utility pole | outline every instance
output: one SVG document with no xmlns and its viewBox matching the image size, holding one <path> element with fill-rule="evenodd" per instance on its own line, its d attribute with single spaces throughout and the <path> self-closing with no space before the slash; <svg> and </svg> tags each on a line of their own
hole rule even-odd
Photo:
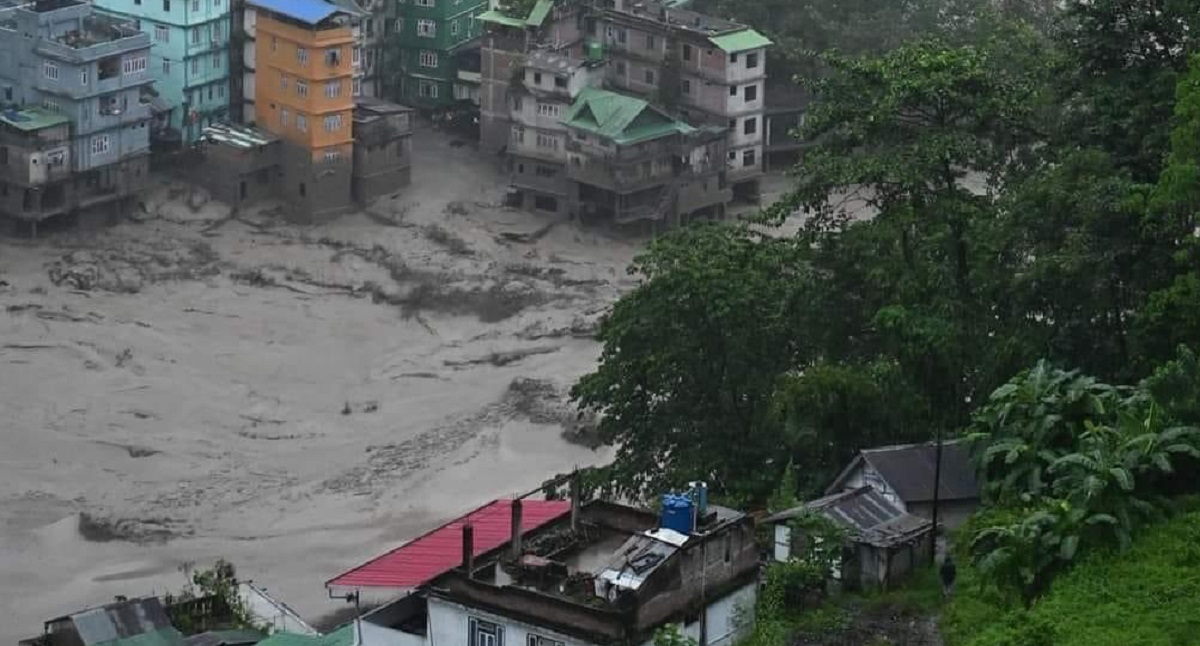
<svg viewBox="0 0 1200 646">
<path fill-rule="evenodd" d="M 939 426 L 936 432 L 935 467 L 933 486 L 933 507 L 932 511 L 933 537 L 930 548 L 931 558 L 931 564 L 936 565 L 937 548 L 938 540 L 939 508 L 940 490 L 940 482 L 943 448 L 942 428 Z"/>
</svg>

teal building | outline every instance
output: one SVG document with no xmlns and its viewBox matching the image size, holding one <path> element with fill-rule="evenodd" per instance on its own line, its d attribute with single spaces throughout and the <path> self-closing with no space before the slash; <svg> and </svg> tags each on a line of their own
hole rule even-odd
<svg viewBox="0 0 1200 646">
<path fill-rule="evenodd" d="M 149 67 L 154 79 L 157 93 L 172 106 L 170 121 L 171 130 L 186 144 L 197 140 L 204 127 L 212 123 L 230 120 L 230 62 L 231 0 L 93 0 L 93 4 L 100 11 L 132 21 L 139 30 L 149 35 L 152 47 Z"/>
</svg>

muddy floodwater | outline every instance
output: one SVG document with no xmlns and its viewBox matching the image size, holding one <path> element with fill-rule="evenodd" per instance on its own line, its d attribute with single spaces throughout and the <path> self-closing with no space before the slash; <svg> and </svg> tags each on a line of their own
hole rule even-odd
<svg viewBox="0 0 1200 646">
<path fill-rule="evenodd" d="M 504 182 L 491 159 L 424 129 L 416 134 L 413 186 L 369 209 L 320 227 L 288 226 L 270 206 L 230 217 L 229 210 L 181 184 L 157 187 L 120 225 L 97 231 L 54 231 L 35 241 L 0 238 L 0 621 L 0 643 L 38 633 L 42 620 L 110 599 L 180 588 L 180 564 L 224 558 L 308 617 L 341 607 L 326 598 L 323 581 L 487 500 L 529 490 L 557 473 L 607 460 L 611 455 L 563 438 L 582 429 L 565 396 L 570 383 L 594 366 L 599 348 L 591 338 L 598 316 L 634 283 L 625 271 L 640 243 L 500 206 Z"/>
</svg>

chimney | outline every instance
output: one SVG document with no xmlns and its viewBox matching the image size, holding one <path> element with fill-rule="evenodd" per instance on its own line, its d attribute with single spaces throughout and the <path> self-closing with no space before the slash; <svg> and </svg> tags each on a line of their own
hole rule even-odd
<svg viewBox="0 0 1200 646">
<path fill-rule="evenodd" d="M 512 501 L 511 512 L 511 538 L 510 542 L 512 553 L 513 560 L 519 560 L 522 554 L 522 536 L 521 532 L 522 516 L 522 503 L 520 498 Z"/>
<path fill-rule="evenodd" d="M 579 515 L 581 503 L 581 477 L 577 469 L 572 474 L 569 483 L 569 493 L 571 504 L 571 528 L 573 532 L 577 532 L 579 528 Z"/>
<path fill-rule="evenodd" d="M 473 524 L 467 523 L 462 526 L 462 563 L 467 575 L 468 579 L 473 578 L 474 562 L 473 545 Z"/>
</svg>

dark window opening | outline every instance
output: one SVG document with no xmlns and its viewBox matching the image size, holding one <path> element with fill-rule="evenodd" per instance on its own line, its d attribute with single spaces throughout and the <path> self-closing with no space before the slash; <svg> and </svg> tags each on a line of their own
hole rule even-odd
<svg viewBox="0 0 1200 646">
<path fill-rule="evenodd" d="M 749 135 L 755 134 L 757 131 L 757 118 L 747 118 L 744 122 L 743 126 L 743 130 L 744 134 Z"/>
<path fill-rule="evenodd" d="M 682 49 L 682 56 L 683 60 L 687 61 L 691 61 L 693 56 L 693 50 L 690 44 L 683 44 Z"/>
<path fill-rule="evenodd" d="M 306 184 L 302 182 L 299 185 L 298 193 L 299 192 L 300 197 L 305 197 L 306 195 Z"/>
<path fill-rule="evenodd" d="M 757 93 L 758 88 L 757 85 L 749 85 L 744 88 L 744 100 L 747 102 L 752 102 L 757 100 Z"/>
<path fill-rule="evenodd" d="M 549 196 L 537 195 L 534 198 L 534 203 L 535 209 L 545 211 L 557 211 L 558 207 L 557 198 Z"/>
<path fill-rule="evenodd" d="M 566 88 L 568 85 L 567 78 L 562 76 L 555 76 L 555 86 L 559 88 Z"/>
<path fill-rule="evenodd" d="M 729 95 L 732 96 L 736 96 L 737 92 L 737 87 L 732 85 L 729 89 Z"/>
<path fill-rule="evenodd" d="M 97 79 L 104 80 L 116 77 L 120 74 L 121 68 L 121 61 L 120 56 L 112 56 L 99 60 L 97 64 L 98 68 Z"/>
<path fill-rule="evenodd" d="M 245 181 L 241 181 L 239 187 L 239 199 L 244 200 L 247 196 L 247 185 Z"/>
<path fill-rule="evenodd" d="M 746 67 L 749 69 L 758 68 L 758 63 L 759 55 L 756 53 L 752 53 L 747 55 L 746 62 Z"/>
</svg>

